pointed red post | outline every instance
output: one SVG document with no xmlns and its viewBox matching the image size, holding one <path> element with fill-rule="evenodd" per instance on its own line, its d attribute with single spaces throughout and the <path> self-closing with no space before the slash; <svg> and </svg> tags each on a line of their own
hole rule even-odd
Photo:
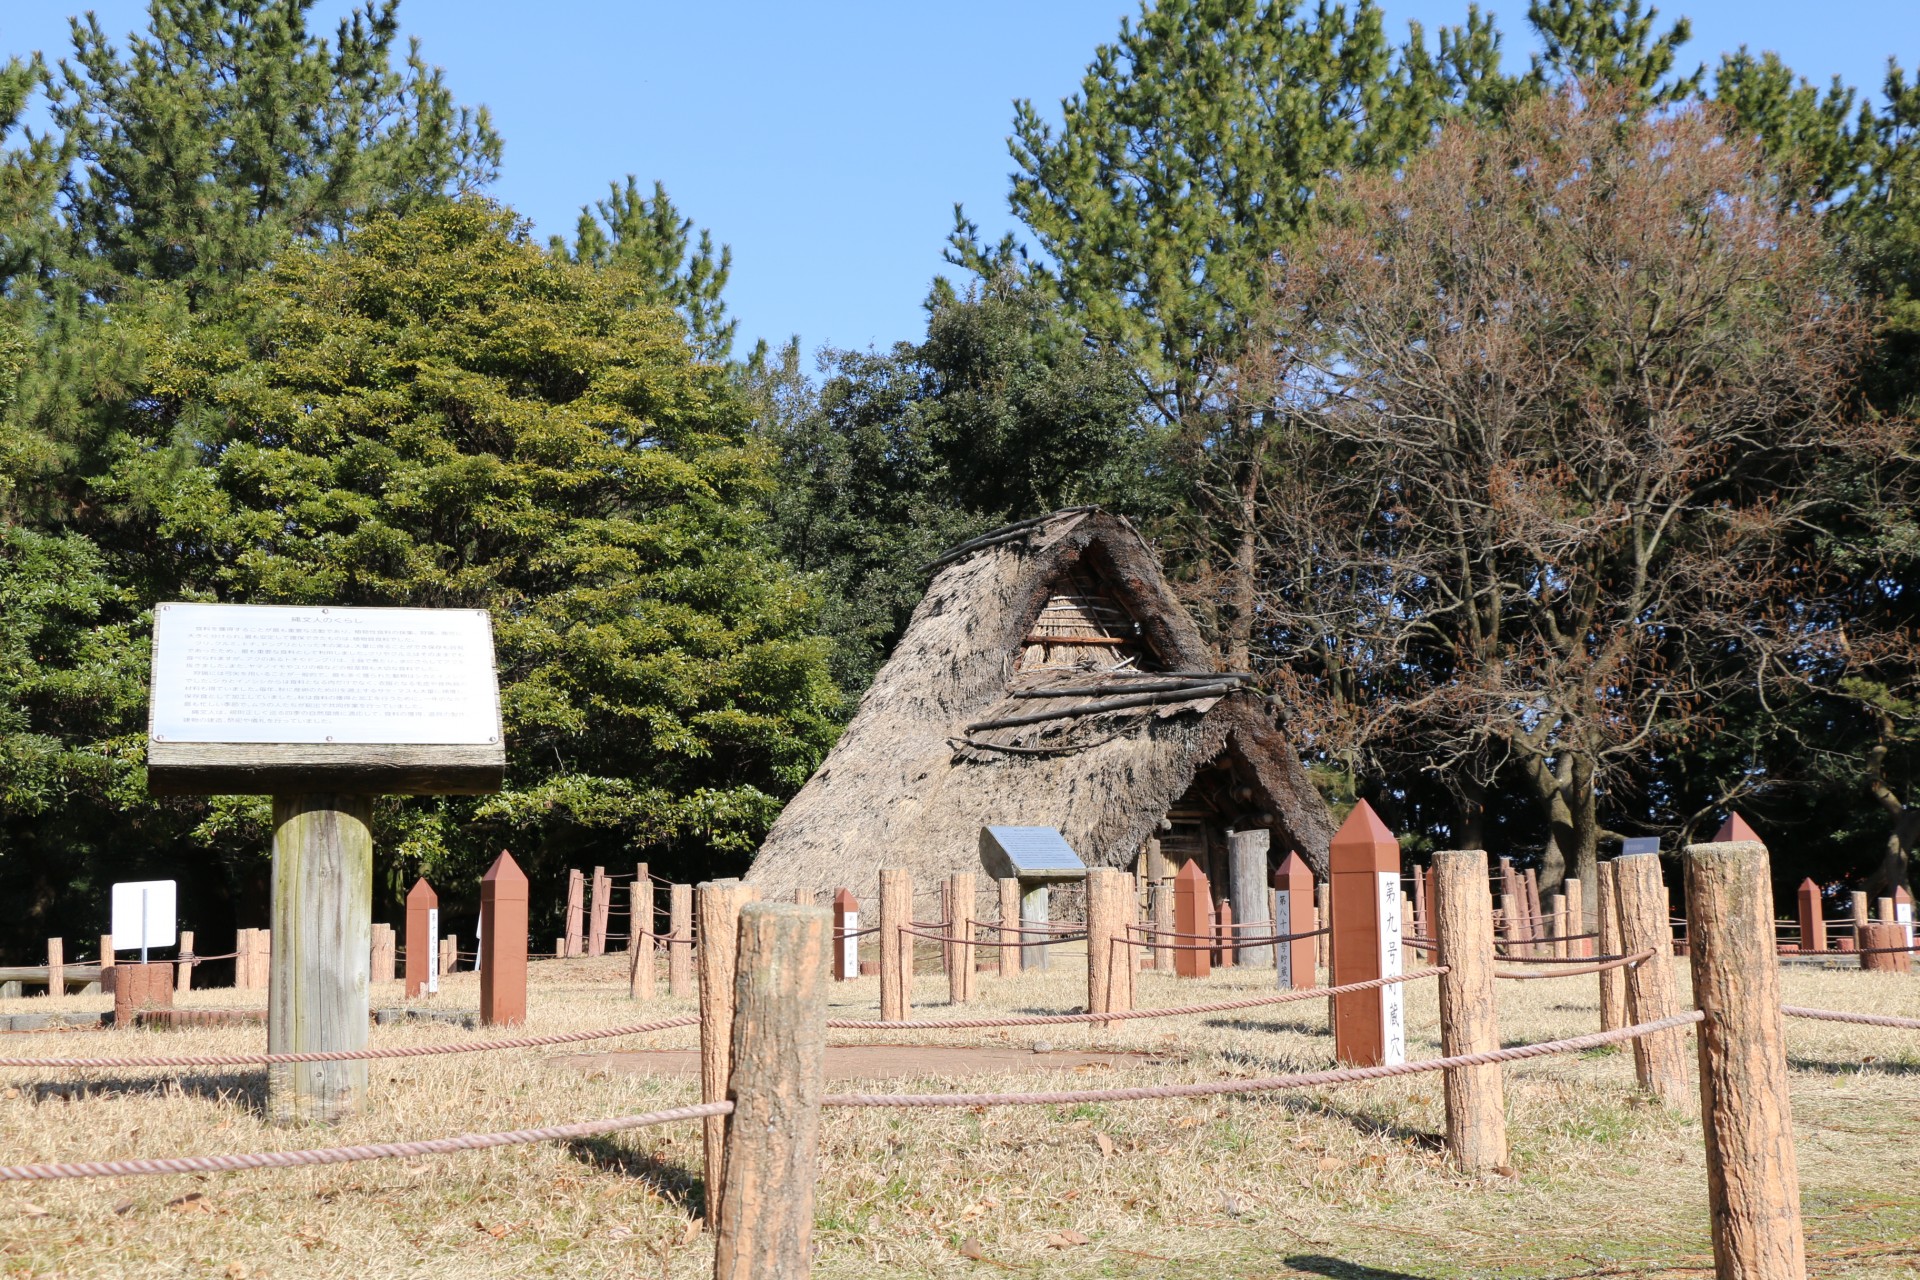
<svg viewBox="0 0 1920 1280">
<path fill-rule="evenodd" d="M 1208 908 L 1211 887 L 1196 858 L 1184 863 L 1174 877 L 1174 932 L 1180 936 L 1175 940 L 1179 949 L 1175 951 L 1175 974 L 1181 977 L 1208 977 L 1211 971 L 1210 950 L 1212 931 Z"/>
<path fill-rule="evenodd" d="M 481 879 L 480 1018 L 483 1025 L 518 1025 L 525 1022 L 528 974 L 528 878 L 505 849 Z"/>
<path fill-rule="evenodd" d="M 1800 951 L 1804 954 L 1822 953 L 1828 950 L 1821 892 L 1818 885 L 1810 878 L 1806 878 L 1798 888 L 1797 899 L 1800 933 Z"/>
<path fill-rule="evenodd" d="M 833 900 L 834 959 L 833 974 L 836 981 L 845 981 L 859 976 L 858 950 L 859 902 L 849 889 L 842 887 L 835 894 Z"/>
<path fill-rule="evenodd" d="M 1289 853 L 1273 876 L 1274 902 L 1273 918 L 1278 935 L 1295 935 L 1293 940 L 1277 943 L 1277 985 L 1282 988 L 1309 988 L 1316 985 L 1316 939 L 1310 935 L 1316 930 L 1313 873 L 1297 851 Z"/>
<path fill-rule="evenodd" d="M 1721 825 L 1711 843 L 1722 843 L 1736 841 L 1746 841 L 1761 842 L 1760 838 L 1739 814 L 1730 812 Z"/>
<path fill-rule="evenodd" d="M 1333 986 L 1397 976 L 1402 970 L 1400 911 L 1400 850 L 1396 839 L 1364 800 L 1358 803 L 1334 837 L 1330 848 Z M 1345 1066 L 1394 1065 L 1404 1060 L 1404 1002 L 1399 983 L 1333 997 L 1336 1058 Z"/>
<path fill-rule="evenodd" d="M 438 991 L 438 895 L 424 879 L 420 878 L 409 892 L 406 901 L 405 993 L 409 999 Z"/>
</svg>

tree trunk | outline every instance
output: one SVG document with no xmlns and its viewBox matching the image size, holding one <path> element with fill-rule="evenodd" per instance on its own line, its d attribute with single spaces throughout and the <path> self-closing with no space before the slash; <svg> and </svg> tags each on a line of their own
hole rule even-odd
<svg viewBox="0 0 1920 1280">
<path fill-rule="evenodd" d="M 1916 846 L 1920 846 L 1920 808 L 1905 806 L 1895 818 L 1886 840 L 1882 861 L 1867 879 L 1868 891 L 1876 896 L 1890 895 L 1897 887 L 1909 886 Z"/>
</svg>

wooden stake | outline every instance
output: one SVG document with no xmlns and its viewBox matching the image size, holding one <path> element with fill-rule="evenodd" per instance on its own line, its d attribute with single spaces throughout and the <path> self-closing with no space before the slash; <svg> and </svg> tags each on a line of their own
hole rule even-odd
<svg viewBox="0 0 1920 1280">
<path fill-rule="evenodd" d="M 1702 1121 L 1707 1148 L 1707 1184 L 1717 1280 L 1803 1280 L 1807 1276 L 1776 948 L 1774 940 L 1769 860 L 1765 846 L 1754 840 L 1693 844 L 1686 849 L 1687 911 L 1690 961 L 1696 1003 L 1706 1017 L 1697 1029 Z"/>
<path fill-rule="evenodd" d="M 565 913 L 565 953 L 568 958 L 576 958 L 584 955 L 584 875 L 579 869 L 570 869 L 568 875 L 568 886 Z"/>
<path fill-rule="evenodd" d="M 1911 953 L 1892 950 L 1906 945 L 1904 931 L 1900 925 L 1889 923 L 1868 923 L 1861 931 L 1860 961 L 1862 970 L 1889 973 L 1905 973 L 1910 971 Z"/>
<path fill-rule="evenodd" d="M 505 849 L 482 877 L 480 915 L 480 1018 L 483 1025 L 520 1025 L 526 1018 L 528 969 L 529 887 L 527 876 Z"/>
<path fill-rule="evenodd" d="M 1357 804 L 1332 840 L 1330 855 L 1332 911 L 1332 985 L 1337 986 L 1397 975 L 1402 971 L 1399 911 L 1400 852 L 1397 841 L 1365 801 Z M 1371 1066 L 1404 1062 L 1404 1006 L 1402 988 L 1396 983 L 1333 997 L 1336 1058 L 1345 1066 Z"/>
<path fill-rule="evenodd" d="M 1576 876 L 1568 876 L 1564 883 L 1562 891 L 1564 899 L 1566 935 L 1569 939 L 1592 931 L 1587 926 L 1584 898 L 1585 884 Z M 1591 939 L 1569 941 L 1567 954 L 1572 957 L 1586 957 L 1594 954 Z"/>
<path fill-rule="evenodd" d="M 1551 954 L 1541 943 L 1547 935 L 1545 913 L 1539 885 L 1537 869 L 1529 868 L 1525 873 L 1523 881 L 1526 896 L 1524 906 L 1528 927 L 1528 938 L 1535 944 L 1528 949 L 1530 954 L 1537 957 Z"/>
<path fill-rule="evenodd" d="M 250 928 L 236 929 L 234 984 L 236 990 L 252 990 L 255 971 L 253 957 L 255 929 Z"/>
<path fill-rule="evenodd" d="M 655 910 L 654 886 L 647 863 L 638 864 L 636 877 L 629 887 L 629 902 L 630 998 L 641 1001 L 651 1001 L 655 996 L 656 979 Z"/>
<path fill-rule="evenodd" d="M 972 1002 L 975 986 L 975 949 L 973 945 L 975 887 L 974 876 L 969 873 L 952 873 L 946 882 L 949 907 L 950 935 L 965 941 L 950 944 L 952 963 L 949 972 L 949 994 L 951 1004 L 960 1005 Z"/>
<path fill-rule="evenodd" d="M 1852 909 L 1852 922 L 1857 946 L 1864 948 L 1866 944 L 1860 940 L 1862 927 L 1869 922 L 1868 905 L 1868 895 L 1863 891 L 1856 890 L 1850 893 L 1850 901 Z"/>
<path fill-rule="evenodd" d="M 1328 931 L 1331 920 L 1330 886 L 1324 881 L 1315 886 L 1316 929 Z M 1330 932 L 1321 932 L 1316 939 L 1317 966 L 1323 971 L 1331 973 L 1331 937 Z"/>
<path fill-rule="evenodd" d="M 910 871 L 900 868 L 881 868 L 879 877 L 880 999 L 882 1021 L 903 1021 L 910 1007 L 913 960 L 913 938 L 902 931 L 912 920 L 912 879 Z"/>
<path fill-rule="evenodd" d="M 1635 1024 L 1671 1017 L 1679 1011 L 1672 970 L 1672 931 L 1669 921 L 1669 903 L 1657 853 L 1625 855 L 1613 860 L 1622 952 L 1630 955 L 1648 949 L 1654 953 L 1644 962 L 1626 969 L 1627 1017 Z M 1633 1041 L 1637 1081 L 1642 1089 L 1676 1109 L 1687 1109 L 1692 1103 L 1685 1065 L 1684 1030 L 1677 1028 L 1638 1037 Z"/>
<path fill-rule="evenodd" d="M 1435 937 L 1433 921 L 1430 912 L 1431 898 L 1427 889 L 1433 874 L 1430 867 L 1424 869 L 1416 868 L 1413 877 L 1412 912 L 1412 927 L 1419 936 L 1431 939 Z"/>
<path fill-rule="evenodd" d="M 1271 878 L 1268 867 L 1271 833 L 1262 827 L 1228 834 L 1228 849 L 1235 934 L 1245 936 L 1262 936 L 1273 932 L 1269 918 Z M 1235 944 L 1236 963 L 1262 967 L 1274 965 L 1272 945 L 1239 946 Z"/>
<path fill-rule="evenodd" d="M 1492 906 L 1486 853 L 1474 850 L 1436 852 L 1433 857 L 1435 884 L 1433 927 L 1439 963 L 1448 967 L 1440 977 L 1440 1021 L 1443 1056 L 1491 1052 L 1500 1048 L 1494 992 Z M 1503 1079 L 1498 1064 L 1447 1069 L 1443 1074 L 1448 1148 L 1455 1162 L 1464 1170 L 1476 1172 L 1504 1165 L 1507 1158 Z"/>
<path fill-rule="evenodd" d="M 669 890 L 668 992 L 672 998 L 687 999 L 696 995 L 694 975 L 693 906 L 693 886 L 686 884 L 671 884 Z"/>
<path fill-rule="evenodd" d="M 954 911 L 951 899 L 951 879 L 944 879 L 938 884 L 939 906 L 938 917 L 941 923 L 936 932 L 943 936 L 941 941 L 935 944 L 940 957 L 942 976 L 951 976 L 953 965 L 952 943 L 943 940 L 952 934 L 951 926 L 954 919 Z"/>
<path fill-rule="evenodd" d="M 597 957 L 605 954 L 607 927 L 610 910 L 612 883 L 603 866 L 596 866 L 593 870 L 591 885 L 591 903 L 589 919 L 588 954 Z"/>
<path fill-rule="evenodd" d="M 372 879 L 371 796 L 327 794 L 275 797 L 268 1028 L 268 1053 L 326 1052 L 361 1049 L 367 1045 Z M 353 1112 L 368 1083 L 365 1061 L 272 1064 L 268 1070 L 268 1110 L 273 1123 L 333 1122 Z"/>
<path fill-rule="evenodd" d="M 1565 901 L 1561 894 L 1547 894 L 1543 906 L 1544 921 L 1543 936 L 1546 941 L 1546 955 L 1564 958 L 1567 954 Z"/>
<path fill-rule="evenodd" d="M 115 991 L 115 976 L 116 958 L 112 934 L 104 934 L 99 937 L 99 988 L 102 993 L 111 994 Z"/>
<path fill-rule="evenodd" d="M 740 913 L 746 898 L 745 888 L 737 878 L 701 883 L 695 892 L 700 939 L 698 955 L 702 1101 L 724 1101 L 730 1072 Z M 704 1122 L 705 1200 L 707 1223 L 713 1225 L 725 1193 L 725 1117 L 708 1117 Z"/>
<path fill-rule="evenodd" d="M 47 942 L 47 955 L 48 979 L 47 994 L 51 997 L 64 996 L 65 990 L 64 947 L 62 938 L 49 938 Z"/>
<path fill-rule="evenodd" d="M 175 985 L 176 993 L 183 993 L 191 990 L 193 964 L 190 958 L 194 953 L 194 931 L 184 930 L 179 932 L 178 951 L 179 961 L 176 966 Z"/>
<path fill-rule="evenodd" d="M 1151 902 L 1151 921 L 1157 936 L 1152 954 L 1155 970 L 1162 972 L 1177 972 L 1177 953 L 1171 944 L 1174 940 L 1163 936 L 1176 930 L 1176 889 L 1174 876 L 1170 874 L 1154 881 Z"/>
<path fill-rule="evenodd" d="M 1092 1013 L 1116 1012 L 1115 994 L 1120 981 L 1115 972 L 1125 968 L 1118 939 L 1123 935 L 1115 877 L 1123 874 L 1104 868 L 1088 869 L 1085 880 L 1088 992 L 1087 1012 Z M 1092 1024 L 1105 1030 L 1111 1023 L 1099 1022 Z"/>
<path fill-rule="evenodd" d="M 825 960 L 829 941 L 827 912 L 818 908 L 779 904 L 750 904 L 742 910 L 731 1044 L 732 1071 L 726 1091 L 736 1105 L 726 1124 L 725 1185 L 718 1202 L 714 1271 L 715 1280 L 804 1280 L 810 1273 L 814 1196 L 826 1038 Z"/>
<path fill-rule="evenodd" d="M 995 940 L 1002 944 L 1020 942 L 1021 935 L 1013 931 L 1020 927 L 1020 890 L 1017 878 L 1002 878 L 997 880 L 1000 928 Z M 1021 968 L 1021 946 L 1003 945 L 997 948 L 1000 976 L 1004 978 L 1017 975 Z"/>
<path fill-rule="evenodd" d="M 1236 949 L 1232 939 L 1235 933 L 1233 904 L 1230 899 L 1221 899 L 1217 905 L 1218 914 L 1215 926 L 1216 947 L 1214 955 L 1215 966 L 1225 970 L 1234 966 Z"/>
<path fill-rule="evenodd" d="M 1599 955 L 1623 955 L 1615 883 L 1615 869 L 1612 860 L 1598 863 L 1597 874 L 1596 914 L 1599 937 Z M 1625 1025 L 1625 976 L 1620 968 L 1610 968 L 1599 973 L 1600 1030 L 1605 1031 L 1615 1030 Z"/>
</svg>

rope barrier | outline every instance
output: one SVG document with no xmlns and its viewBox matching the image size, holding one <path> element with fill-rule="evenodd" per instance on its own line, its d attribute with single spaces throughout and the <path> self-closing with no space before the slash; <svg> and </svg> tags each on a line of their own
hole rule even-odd
<svg viewBox="0 0 1920 1280">
<path fill-rule="evenodd" d="M 823 1097 L 823 1107 L 872 1107 L 1056 1105 L 1213 1096 L 1359 1082 L 1448 1069 L 1508 1062 L 1588 1049 L 1702 1021 L 1705 1015 L 1696 1010 L 1647 1023 L 1555 1041 L 1484 1052 L 1373 1067 L 1345 1068 L 1261 1078 L 1128 1088 L 997 1094 L 846 1094 Z"/>
<path fill-rule="evenodd" d="M 1017 1016 L 980 1019 L 930 1019 L 893 1021 L 842 1019 L 828 1019 L 829 1029 L 887 1031 L 968 1029 L 1103 1022 L 1221 1012 L 1314 999 L 1360 991 L 1437 976 L 1446 971 L 1445 966 L 1413 971 L 1406 974 L 1331 987 L 1309 988 L 1227 1002 L 1098 1013 Z"/>
<path fill-rule="evenodd" d="M 197 1055 L 162 1057 L 72 1058 L 0 1057 L 0 1067 L 33 1068 L 108 1068 L 262 1066 L 277 1064 L 405 1058 L 548 1046 L 640 1034 L 698 1024 L 695 1016 L 680 1017 L 611 1028 L 458 1044 L 250 1055 Z"/>
<path fill-rule="evenodd" d="M 1783 1005 L 1780 1010 L 1784 1016 L 1809 1019 L 1904 1029 L 1920 1030 L 1920 1019 L 1856 1013 Z"/>
<path fill-rule="evenodd" d="M 1257 938 L 1229 934 L 1221 935 L 1158 930 L 1142 925 L 1127 925 L 1128 931 L 1151 937 L 1178 938 L 1188 940 L 1208 941 L 1217 946 L 1223 939 L 1235 945 L 1244 945 L 1250 943 L 1271 944 L 1330 935 L 1330 926 L 1306 932 L 1274 935 Z"/>
<path fill-rule="evenodd" d="M 1613 957 L 1601 963 L 1595 963 L 1576 968 L 1537 972 L 1494 969 L 1494 977 L 1502 979 L 1522 980 L 1560 978 L 1591 975 L 1619 968 L 1634 967 L 1655 955 L 1657 950 L 1650 948 L 1632 955 Z"/>
<path fill-rule="evenodd" d="M 0 1166 L 0 1181 L 17 1181 L 132 1176 L 288 1168 L 390 1158 L 445 1154 L 552 1140 L 575 1140 L 650 1126 L 731 1114 L 734 1104 L 723 1100 L 604 1120 L 482 1134 L 463 1134 L 445 1138 L 332 1148 L 217 1155 Z"/>
</svg>

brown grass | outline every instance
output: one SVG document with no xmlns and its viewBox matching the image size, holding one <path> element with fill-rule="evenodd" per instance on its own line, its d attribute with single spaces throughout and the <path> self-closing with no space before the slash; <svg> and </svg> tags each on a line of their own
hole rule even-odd
<svg viewBox="0 0 1920 1280">
<path fill-rule="evenodd" d="M 818 1188 L 818 1276 L 1323 1276 L 1365 1279 L 1710 1275 L 1699 1124 L 1636 1099 L 1627 1051 L 1519 1063 L 1508 1070 L 1512 1174 L 1475 1180 L 1451 1172 L 1437 1147 L 1442 1108 L 1437 1075 L 1249 1098 L 1061 1108 L 830 1112 Z M 710 1242 L 695 1229 L 700 1192 L 698 1127 L 688 1124 L 595 1141 L 296 1171 L 11 1185 L 0 1189 L 0 1273 L 11 1276 L 492 1277 L 707 1274 Z M 6 1072 L 0 1133 L 6 1162 L 269 1149 L 431 1136 L 616 1115 L 692 1100 L 692 1082 L 571 1069 L 547 1050 L 376 1063 L 363 1113 L 333 1130 L 281 1131 L 263 1123 L 258 1072 Z M 1920 1098 L 1920 1033 L 1796 1021 L 1789 1025 L 1798 1152 L 1817 1276 L 1911 1276 L 1920 1257 L 1920 1196 L 1905 1169 Z M 967 1090 L 1193 1080 L 1324 1067 L 1331 1057 L 1319 1000 L 1242 1014 L 1082 1028 L 874 1036 L 867 1039 L 1158 1049 L 1166 1056 L 1150 1067 L 968 1078 Z M 621 958 L 534 964 L 532 1032 L 633 1021 Z M 131 1054 L 257 1051 L 263 1035 L 257 1029 L 71 1032 L 0 1037 L 14 1054 Z M 1500 984 L 1507 1043 L 1571 1035 L 1597 1027 L 1597 979 Z M 1920 1016 L 1920 979 L 1791 969 L 1783 979 L 1790 1002 Z M 1007 982 L 982 974 L 980 1009 L 1060 1011 L 1084 999 L 1084 965 L 1062 955 L 1052 971 Z M 1258 991 L 1272 975 L 1236 969 L 1199 984 L 1142 974 L 1141 1005 Z M 1438 1054 L 1434 985 L 1418 984 L 1409 997 L 1413 1055 Z M 477 1034 L 419 1023 L 375 1029 L 375 1043 L 435 1043 Z M 875 979 L 835 986 L 835 1015 L 872 1016 Z M 0 1013 L 105 1007 L 100 996 L 0 1002 Z M 475 1008 L 475 978 L 456 975 L 433 1004 Z M 939 1013 L 945 984 L 933 973 L 919 983 L 920 1008 Z M 234 1006 L 243 992 L 194 993 L 194 1004 Z M 646 1038 L 658 1047 L 693 1043 L 688 1030 Z M 399 1004 L 398 987 L 376 994 L 376 1005 Z"/>
</svg>

